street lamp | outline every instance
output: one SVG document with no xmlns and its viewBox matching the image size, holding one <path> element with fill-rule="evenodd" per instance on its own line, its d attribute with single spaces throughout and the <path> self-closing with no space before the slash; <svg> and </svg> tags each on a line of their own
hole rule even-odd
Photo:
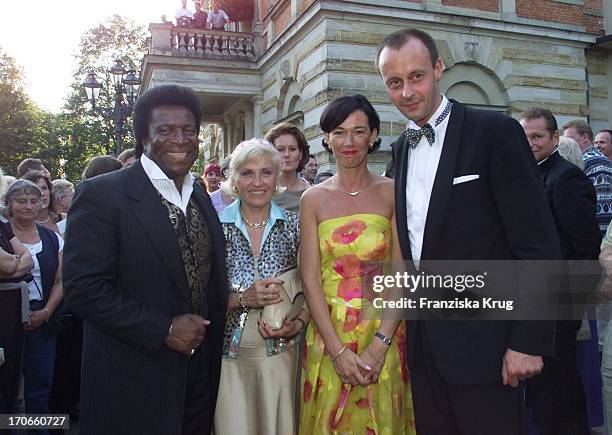
<svg viewBox="0 0 612 435">
<path fill-rule="evenodd" d="M 116 60 L 112 68 L 108 71 L 111 83 L 115 91 L 113 109 L 97 106 L 96 104 L 103 86 L 97 79 L 95 72 L 90 71 L 82 85 L 85 89 L 87 100 L 91 103 L 93 112 L 97 113 L 106 118 L 112 118 L 114 122 L 114 128 L 115 156 L 118 156 L 122 150 L 122 141 L 127 119 L 131 115 L 141 82 L 133 69 L 126 70 L 121 60 Z"/>
</svg>

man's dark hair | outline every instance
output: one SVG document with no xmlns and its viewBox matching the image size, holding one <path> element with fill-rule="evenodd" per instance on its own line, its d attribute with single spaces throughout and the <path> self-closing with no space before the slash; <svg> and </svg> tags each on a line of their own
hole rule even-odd
<svg viewBox="0 0 612 435">
<path fill-rule="evenodd" d="M 599 131 L 598 132 L 597 134 L 604 132 L 604 133 L 608 133 L 611 137 L 612 139 L 612 130 L 607 129 L 603 129 Z"/>
<path fill-rule="evenodd" d="M 32 171 L 43 171 L 43 164 L 41 160 L 36 158 L 25 158 L 18 166 L 17 171 L 20 178 L 24 176 L 27 172 Z"/>
<path fill-rule="evenodd" d="M 558 125 L 555 117 L 550 110 L 544 108 L 536 107 L 531 107 L 523 112 L 519 115 L 519 119 L 532 120 L 542 118 L 544 119 L 546 124 L 546 128 L 552 135 L 558 131 Z"/>
<path fill-rule="evenodd" d="M 144 150 L 144 146 L 143 142 L 148 138 L 148 130 L 151 114 L 154 109 L 161 106 L 182 106 L 189 110 L 195 118 L 196 130 L 199 135 L 202 113 L 202 109 L 199 98 L 195 92 L 186 87 L 171 85 L 164 85 L 147 90 L 137 101 L 134 109 L 133 124 L 136 143 L 135 148 L 137 157 L 141 156 Z"/>
<path fill-rule="evenodd" d="M 400 30 L 386 36 L 378 49 L 375 62 L 378 70 L 379 64 L 379 59 L 382 51 L 386 48 L 398 50 L 402 47 L 411 39 L 416 39 L 422 42 L 428 50 L 432 65 L 434 67 L 439 56 L 439 53 L 436 45 L 432 37 L 427 33 L 421 30 L 413 28 L 409 28 L 407 29 Z"/>
<path fill-rule="evenodd" d="M 312 158 L 316 160 L 316 157 L 312 154 L 308 154 L 308 158 L 310 159 Z"/>
<path fill-rule="evenodd" d="M 329 133 L 340 125 L 353 113 L 357 111 L 363 111 L 368 119 L 368 124 L 371 131 L 376 129 L 380 134 L 380 119 L 375 109 L 367 99 L 367 98 L 360 94 L 350 96 L 344 96 L 336 98 L 330 102 L 322 114 L 320 120 L 320 127 L 324 133 Z M 367 152 L 371 153 L 380 147 L 381 140 L 377 140 Z M 329 145 L 323 142 L 324 148 L 331 153 Z"/>
<path fill-rule="evenodd" d="M 576 119 L 566 122 L 563 127 L 563 131 L 570 128 L 574 128 L 579 135 L 587 134 L 588 137 L 591 142 L 593 141 L 593 132 L 590 126 L 584 120 Z"/>
<path fill-rule="evenodd" d="M 122 169 L 123 165 L 122 165 L 121 161 L 114 157 L 109 155 L 105 155 L 101 156 L 98 156 L 91 159 L 82 174 L 82 180 L 86 180 L 99 175 L 111 172 Z"/>
</svg>

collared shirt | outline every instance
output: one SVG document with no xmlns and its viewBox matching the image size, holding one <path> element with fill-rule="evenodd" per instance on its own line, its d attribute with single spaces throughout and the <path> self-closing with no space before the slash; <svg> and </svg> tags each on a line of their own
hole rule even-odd
<svg viewBox="0 0 612 435">
<path fill-rule="evenodd" d="M 212 22 L 212 27 L 218 29 L 224 26 L 226 21 L 230 20 L 228 15 L 224 11 L 219 9 L 218 11 L 210 11 L 207 20 L 207 24 Z"/>
<path fill-rule="evenodd" d="M 556 147 L 555 150 L 545 158 L 537 163 L 538 166 L 542 164 L 546 161 L 554 154 L 558 152 L 558 150 Z"/>
<path fill-rule="evenodd" d="M 183 181 L 181 192 L 179 193 L 173 180 L 169 179 L 165 173 L 160 169 L 158 165 L 144 154 L 141 155 L 141 163 L 146 174 L 155 188 L 165 199 L 179 208 L 185 215 L 187 208 L 193 190 L 193 186 L 195 178 L 191 173 L 186 174 Z"/>
<path fill-rule="evenodd" d="M 422 137 L 416 148 L 409 151 L 406 188 L 406 199 L 407 221 L 412 258 L 418 269 L 421 256 L 423 239 L 429 204 L 448 124 L 450 118 L 450 114 L 436 127 L 434 121 L 442 114 L 448 102 L 447 98 L 443 94 L 440 105 L 427 122 L 434 129 L 435 135 L 434 143 L 430 146 L 425 136 Z M 421 128 L 413 121 L 409 121 L 407 128 L 417 129 Z"/>
</svg>

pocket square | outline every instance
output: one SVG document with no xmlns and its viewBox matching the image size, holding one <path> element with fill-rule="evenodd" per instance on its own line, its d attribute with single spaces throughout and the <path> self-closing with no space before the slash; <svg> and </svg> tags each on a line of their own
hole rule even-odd
<svg viewBox="0 0 612 435">
<path fill-rule="evenodd" d="M 456 177 L 453 180 L 453 185 L 455 185 L 479 179 L 479 175 L 477 174 L 473 174 L 471 175 L 467 175 Z"/>
</svg>

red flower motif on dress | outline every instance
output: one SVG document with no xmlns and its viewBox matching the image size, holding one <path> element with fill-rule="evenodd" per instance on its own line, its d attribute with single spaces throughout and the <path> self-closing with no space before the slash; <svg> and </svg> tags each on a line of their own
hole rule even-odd
<svg viewBox="0 0 612 435">
<path fill-rule="evenodd" d="M 346 301 L 350 301 L 353 299 L 362 297 L 361 280 L 360 278 L 350 278 L 346 279 L 342 279 L 339 284 L 338 289 L 338 297 L 340 297 Z"/>
<path fill-rule="evenodd" d="M 360 321 L 361 315 L 361 310 L 356 308 L 348 307 L 346 309 L 346 315 L 345 320 L 343 324 L 343 332 L 347 332 L 354 331 L 357 327 Z"/>
<path fill-rule="evenodd" d="M 370 428 L 366 428 L 366 435 L 377 435 L 376 431 L 375 430 Z"/>
<path fill-rule="evenodd" d="M 339 257 L 335 260 L 333 265 L 334 271 L 344 278 L 348 278 L 357 277 L 361 275 L 361 261 L 356 255 L 352 254 L 349 254 Z"/>
<path fill-rule="evenodd" d="M 382 242 L 377 246 L 373 249 L 364 255 L 364 259 L 375 261 L 383 261 L 387 259 L 387 251 L 391 245 L 386 242 Z"/>
<path fill-rule="evenodd" d="M 370 408 L 369 407 L 369 404 L 367 398 L 360 398 L 356 403 L 357 408 L 366 409 Z"/>
<path fill-rule="evenodd" d="M 351 243 L 357 239 L 363 232 L 367 228 L 366 224 L 362 221 L 358 220 L 354 220 L 347 223 L 339 227 L 333 232 L 332 236 L 332 240 L 336 243 L 342 244 L 346 245 Z"/>
<path fill-rule="evenodd" d="M 312 386 L 311 384 L 307 379 L 304 384 L 303 395 L 303 399 L 304 403 L 306 403 L 311 399 L 312 393 Z"/>
</svg>

